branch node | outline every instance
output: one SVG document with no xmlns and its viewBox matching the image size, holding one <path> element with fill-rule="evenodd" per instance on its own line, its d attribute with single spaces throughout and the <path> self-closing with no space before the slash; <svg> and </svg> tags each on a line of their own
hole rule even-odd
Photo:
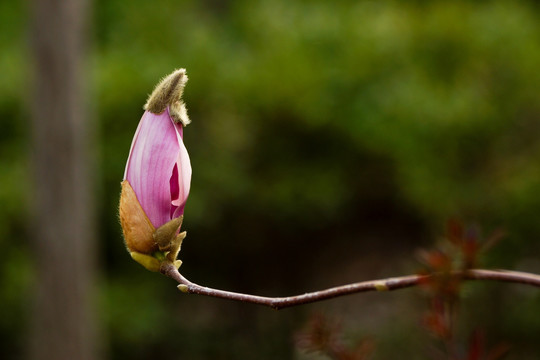
<svg viewBox="0 0 540 360">
<path fill-rule="evenodd" d="M 389 289 L 385 281 L 375 281 L 373 284 L 374 288 L 378 291 L 388 291 Z"/>
</svg>

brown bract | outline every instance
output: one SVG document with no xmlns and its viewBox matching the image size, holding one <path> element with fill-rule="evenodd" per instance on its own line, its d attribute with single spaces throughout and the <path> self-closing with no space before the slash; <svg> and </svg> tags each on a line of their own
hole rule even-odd
<svg viewBox="0 0 540 360">
<path fill-rule="evenodd" d="M 121 188 L 122 186 L 119 209 L 121 226 L 123 231 L 126 246 L 130 252 L 136 252 L 144 254 L 151 254 L 158 250 L 158 246 L 153 237 L 155 229 L 142 208 L 133 189 L 127 180 L 121 182 Z"/>
</svg>

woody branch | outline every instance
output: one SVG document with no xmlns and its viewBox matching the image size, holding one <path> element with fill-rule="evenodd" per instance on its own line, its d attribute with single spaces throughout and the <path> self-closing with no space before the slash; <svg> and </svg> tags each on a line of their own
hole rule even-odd
<svg viewBox="0 0 540 360">
<path fill-rule="evenodd" d="M 524 284 L 540 288 L 540 275 L 530 273 L 504 270 L 471 269 L 460 271 L 454 271 L 448 274 L 436 273 L 421 275 L 411 275 L 359 282 L 288 297 L 267 297 L 233 292 L 205 287 L 194 283 L 182 276 L 173 264 L 164 262 L 160 269 L 161 273 L 173 279 L 179 283 L 178 288 L 185 293 L 196 294 L 267 306 L 277 310 L 281 309 L 320 301 L 352 294 L 374 291 L 389 291 L 412 287 L 420 285 L 439 276 L 450 276 L 465 280 L 486 280 Z"/>
</svg>

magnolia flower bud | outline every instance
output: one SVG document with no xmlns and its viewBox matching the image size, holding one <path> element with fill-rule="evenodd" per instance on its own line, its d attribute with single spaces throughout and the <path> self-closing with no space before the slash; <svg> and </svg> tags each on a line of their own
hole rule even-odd
<svg viewBox="0 0 540 360">
<path fill-rule="evenodd" d="M 184 207 L 189 193 L 191 174 L 191 168 L 189 156 L 183 142 L 183 127 L 189 123 L 185 106 L 181 99 L 187 77 L 183 68 L 167 76 L 158 84 L 149 98 L 134 137 L 126 166 L 120 201 L 120 219 L 126 246 L 133 258 L 148 269 L 154 271 L 159 270 L 160 262 L 165 260 L 175 262 L 185 232 L 179 234 L 183 218 Z"/>
</svg>

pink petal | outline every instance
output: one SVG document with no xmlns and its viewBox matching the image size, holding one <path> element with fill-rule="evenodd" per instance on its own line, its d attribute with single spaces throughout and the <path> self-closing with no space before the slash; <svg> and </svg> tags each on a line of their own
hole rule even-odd
<svg viewBox="0 0 540 360">
<path fill-rule="evenodd" d="M 183 128 L 181 124 L 175 124 L 177 138 L 179 145 L 179 151 L 170 181 L 172 210 L 171 213 L 171 219 L 179 216 L 183 214 L 185 205 L 190 189 L 190 183 L 192 172 L 189 156 L 186 148 L 183 142 Z"/>
<path fill-rule="evenodd" d="M 191 175 L 191 167 L 188 155 L 182 140 L 182 127 L 172 122 L 168 109 L 159 115 L 146 111 L 143 115 L 134 137 L 126 167 L 124 178 L 129 181 L 143 209 L 153 225 L 157 228 L 170 220 L 172 215 L 182 214 L 189 190 Z"/>
</svg>

